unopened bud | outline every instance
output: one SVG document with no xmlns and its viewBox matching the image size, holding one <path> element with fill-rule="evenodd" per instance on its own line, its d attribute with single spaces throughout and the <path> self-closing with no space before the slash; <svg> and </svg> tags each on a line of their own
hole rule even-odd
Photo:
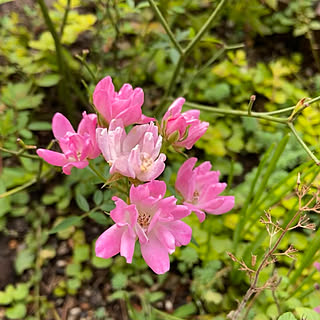
<svg viewBox="0 0 320 320">
<path fill-rule="evenodd" d="M 251 265 L 254 267 L 256 263 L 257 257 L 256 255 L 252 255 L 251 258 Z"/>
</svg>

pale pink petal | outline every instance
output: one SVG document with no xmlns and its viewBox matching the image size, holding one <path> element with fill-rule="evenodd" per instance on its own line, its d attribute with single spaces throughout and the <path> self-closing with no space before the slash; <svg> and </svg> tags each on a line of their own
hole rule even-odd
<svg viewBox="0 0 320 320">
<path fill-rule="evenodd" d="M 136 237 L 133 231 L 128 227 L 123 233 L 121 239 L 120 251 L 120 255 L 126 258 L 127 263 L 131 263 L 134 251 Z"/>
<path fill-rule="evenodd" d="M 319 271 L 320 271 L 320 263 L 319 262 L 315 262 L 314 265 L 315 268 Z"/>
<path fill-rule="evenodd" d="M 205 220 L 206 216 L 204 212 L 200 209 L 193 205 L 187 202 L 182 203 L 190 209 L 190 210 L 196 214 L 201 224 L 204 220 Z"/>
<path fill-rule="evenodd" d="M 64 137 L 67 133 L 68 132 L 75 133 L 75 132 L 71 124 L 67 118 L 60 113 L 56 113 L 53 118 L 52 121 L 52 130 L 54 135 L 57 140 L 59 140 Z"/>
<path fill-rule="evenodd" d="M 141 117 L 140 122 L 139 120 L 138 124 L 144 124 L 154 121 L 156 121 L 156 119 L 151 117 L 148 117 L 142 114 Z"/>
<path fill-rule="evenodd" d="M 120 251 L 121 241 L 122 235 L 124 231 L 124 228 L 120 228 L 116 225 L 113 225 L 113 226 L 109 228 L 103 233 L 100 236 L 97 240 L 95 246 L 95 252 L 98 257 L 107 259 L 119 253 Z"/>
<path fill-rule="evenodd" d="M 122 200 L 122 199 L 115 197 L 113 197 L 113 200 L 115 200 L 116 207 L 110 212 L 110 215 L 113 220 L 119 225 L 120 224 L 128 224 L 132 226 L 137 222 L 138 213 L 134 204 L 129 205 Z"/>
<path fill-rule="evenodd" d="M 195 191 L 195 175 L 193 171 L 192 170 L 194 166 L 197 161 L 197 158 L 193 157 L 184 162 L 178 171 L 176 180 L 175 187 L 179 193 L 183 196 L 184 199 L 188 201 L 192 201 L 193 195 Z"/>
<path fill-rule="evenodd" d="M 52 165 L 57 166 L 61 166 L 65 165 L 68 161 L 66 158 L 66 156 L 64 154 L 49 150 L 45 149 L 37 149 L 37 151 L 36 151 L 39 157 L 40 157 L 47 162 Z"/>
<path fill-rule="evenodd" d="M 155 179 L 164 171 L 165 167 L 164 160 L 165 162 L 166 158 L 165 154 L 161 153 L 156 161 L 151 165 L 149 169 L 143 172 L 144 171 L 141 171 L 136 175 L 139 180 L 142 181 L 151 181 Z"/>
<path fill-rule="evenodd" d="M 171 232 L 164 226 L 160 224 L 161 225 L 158 225 L 154 232 L 155 232 L 155 234 L 158 239 L 170 254 L 172 254 L 175 250 L 175 239 Z"/>
<path fill-rule="evenodd" d="M 166 224 L 166 228 L 171 232 L 175 239 L 175 244 L 176 246 L 187 245 L 191 240 L 192 232 L 192 228 L 188 225 L 182 221 L 174 221 L 174 222 Z"/>
<path fill-rule="evenodd" d="M 227 184 L 225 183 L 217 183 L 204 187 L 202 191 L 201 190 L 201 195 L 200 200 L 201 198 L 201 203 L 205 203 L 210 201 L 214 198 L 218 196 L 220 193 L 224 191 L 227 186 Z"/>
<path fill-rule="evenodd" d="M 316 307 L 315 306 L 314 311 L 316 311 L 318 313 L 320 313 L 320 305 Z"/>
<path fill-rule="evenodd" d="M 224 197 L 219 197 L 205 204 L 205 207 L 202 208 L 208 213 L 217 215 L 225 213 L 231 210 L 234 206 L 234 196 L 222 196 Z"/>
<path fill-rule="evenodd" d="M 141 252 L 144 259 L 150 268 L 157 274 L 162 274 L 166 272 L 170 269 L 170 262 L 168 252 L 166 249 L 158 239 L 154 236 L 150 238 L 148 242 L 144 244 L 140 244 L 141 248 Z"/>
</svg>

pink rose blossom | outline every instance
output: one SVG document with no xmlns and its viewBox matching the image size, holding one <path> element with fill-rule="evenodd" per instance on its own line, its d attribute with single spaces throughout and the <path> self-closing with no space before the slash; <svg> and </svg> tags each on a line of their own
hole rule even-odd
<svg viewBox="0 0 320 320">
<path fill-rule="evenodd" d="M 47 162 L 53 165 L 62 167 L 65 174 L 69 175 L 73 166 L 81 169 L 89 165 L 88 159 L 94 159 L 101 153 L 96 141 L 96 134 L 97 116 L 94 114 L 87 114 L 83 112 L 83 118 L 80 123 L 76 132 L 67 118 L 59 113 L 55 114 L 52 121 L 52 128 L 54 136 L 58 141 L 63 153 L 61 153 L 45 149 L 38 149 L 37 154 Z"/>
<path fill-rule="evenodd" d="M 97 128 L 97 141 L 104 157 L 111 167 L 109 172 L 113 174 L 117 172 L 125 176 L 138 179 L 141 181 L 150 181 L 156 179 L 163 171 L 165 167 L 164 161 L 166 160 L 166 155 L 160 152 L 162 141 L 162 137 L 158 135 L 158 129 L 153 123 L 134 126 L 127 135 L 121 119 L 112 120 L 108 129 Z"/>
<path fill-rule="evenodd" d="M 93 94 L 93 102 L 98 111 L 102 116 L 108 125 L 113 119 L 122 119 L 124 126 L 136 123 L 140 123 L 141 124 L 150 122 L 155 119 L 144 116 L 142 113 L 141 107 L 144 101 L 144 94 L 142 88 L 135 88 L 134 91 L 130 84 L 124 84 L 120 90 L 116 92 L 110 76 L 107 76 L 98 83 Z"/>
<path fill-rule="evenodd" d="M 185 147 L 187 149 L 191 149 L 196 142 L 206 131 L 209 125 L 209 122 L 204 122 L 199 120 L 200 110 L 191 110 L 181 113 L 182 107 L 186 99 L 180 97 L 173 102 L 165 114 L 162 121 L 161 128 L 163 134 L 167 140 L 170 140 L 170 136 L 172 137 L 176 135 L 174 143 L 173 141 L 173 146 L 181 147 Z"/>
<path fill-rule="evenodd" d="M 203 163 L 193 170 L 198 158 L 190 158 L 181 166 L 178 172 L 175 187 L 179 193 L 183 196 L 184 200 L 183 204 L 189 207 L 190 210 L 195 212 L 202 223 L 205 218 L 205 212 L 217 215 L 225 213 L 232 209 L 234 206 L 234 196 L 218 196 L 226 187 L 227 183 L 219 183 L 219 171 L 211 171 L 211 165 L 208 161 Z"/>
<path fill-rule="evenodd" d="M 126 258 L 127 262 L 131 264 L 136 239 L 139 239 L 142 256 L 151 269 L 158 274 L 162 274 L 168 271 L 170 267 L 169 255 L 174 252 L 176 246 L 187 245 L 191 239 L 192 230 L 188 225 L 180 220 L 190 214 L 190 210 L 185 205 L 176 205 L 176 198 L 172 196 L 167 198 L 163 198 L 166 191 L 166 186 L 165 182 L 155 180 L 148 183 L 136 187 L 132 185 L 130 191 L 130 205 L 116 197 L 112 197 L 116 204 L 116 208 L 109 213 L 116 224 L 108 229 L 97 239 L 95 250 L 98 257 L 105 258 L 109 258 L 119 253 Z"/>
</svg>

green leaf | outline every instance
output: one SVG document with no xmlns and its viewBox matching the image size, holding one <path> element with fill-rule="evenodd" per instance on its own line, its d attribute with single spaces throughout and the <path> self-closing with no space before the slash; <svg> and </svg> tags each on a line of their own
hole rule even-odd
<svg viewBox="0 0 320 320">
<path fill-rule="evenodd" d="M 89 203 L 88 202 L 84 196 L 82 194 L 78 193 L 77 193 L 75 197 L 76 202 L 79 208 L 85 212 L 88 212 L 90 209 Z"/>
<path fill-rule="evenodd" d="M 0 291 L 0 305 L 6 305 L 11 303 L 13 299 L 11 295 L 7 294 L 7 292 Z"/>
<path fill-rule="evenodd" d="M 92 256 L 91 262 L 94 267 L 99 268 L 105 268 L 109 267 L 112 263 L 112 259 L 106 259 L 98 257 L 94 255 L 95 256 Z"/>
<path fill-rule="evenodd" d="M 278 318 L 278 320 L 297 320 L 293 313 L 289 312 L 287 312 L 285 313 Z"/>
<path fill-rule="evenodd" d="M 195 304 L 193 303 L 190 303 L 183 305 L 176 309 L 174 313 L 173 314 L 178 317 L 186 317 L 195 314 L 197 312 L 197 308 Z"/>
<path fill-rule="evenodd" d="M 99 205 L 103 202 L 103 192 L 100 190 L 96 190 L 94 194 L 93 199 L 94 203 L 98 206 Z"/>
<path fill-rule="evenodd" d="M 20 274 L 21 274 L 26 270 L 32 267 L 35 259 L 35 256 L 33 251 L 29 249 L 25 249 L 23 250 L 18 252 L 18 254 L 15 261 L 15 268 L 17 273 Z"/>
<path fill-rule="evenodd" d="M 19 283 L 16 287 L 15 291 L 13 295 L 14 300 L 18 301 L 21 300 L 25 299 L 28 296 L 29 292 L 29 285 L 25 283 Z"/>
<path fill-rule="evenodd" d="M 50 230 L 49 233 L 50 234 L 56 233 L 66 229 L 72 226 L 74 226 L 78 224 L 81 221 L 82 217 L 80 216 L 71 216 L 65 219 L 57 225 Z"/>
<path fill-rule="evenodd" d="M 42 76 L 36 80 L 36 84 L 41 87 L 50 87 L 55 85 L 60 81 L 61 77 L 59 74 L 47 74 Z"/>
<path fill-rule="evenodd" d="M 74 260 L 74 261 L 80 263 L 89 260 L 90 256 L 90 246 L 87 244 L 79 244 L 75 246 L 73 254 Z"/>
<path fill-rule="evenodd" d="M 299 307 L 295 309 L 296 312 L 298 317 L 301 319 L 314 320 L 320 320 L 320 314 L 315 311 L 314 310 L 302 307 Z"/>
<path fill-rule="evenodd" d="M 18 303 L 11 307 L 6 310 L 6 317 L 10 319 L 23 319 L 25 316 L 27 312 L 27 309 L 25 305 L 21 303 Z"/>
<path fill-rule="evenodd" d="M 38 131 L 48 131 L 52 129 L 51 124 L 51 123 L 43 121 L 37 121 L 30 123 L 28 127 L 29 130 Z"/>
<path fill-rule="evenodd" d="M 127 275 L 123 273 L 116 273 L 111 280 L 112 287 L 116 290 L 123 289 L 126 287 L 128 279 L 127 280 Z"/>
<path fill-rule="evenodd" d="M 81 265 L 77 263 L 70 263 L 72 264 L 68 264 L 66 270 L 66 274 L 71 277 L 71 276 L 78 277 L 79 277 L 79 276 L 81 272 Z"/>
<path fill-rule="evenodd" d="M 107 217 L 104 213 L 98 212 L 91 212 L 89 215 L 89 217 L 98 223 L 105 226 L 108 225 L 109 221 Z"/>
</svg>

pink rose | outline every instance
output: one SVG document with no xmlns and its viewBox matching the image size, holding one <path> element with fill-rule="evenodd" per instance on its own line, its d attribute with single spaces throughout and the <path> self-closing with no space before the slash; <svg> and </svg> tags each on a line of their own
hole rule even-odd
<svg viewBox="0 0 320 320">
<path fill-rule="evenodd" d="M 165 114 L 162 121 L 161 126 L 161 130 L 165 138 L 171 142 L 173 146 L 180 147 L 184 147 L 187 149 L 191 149 L 198 139 L 199 140 L 206 131 L 209 125 L 209 122 L 204 122 L 199 120 L 200 110 L 191 110 L 181 113 L 182 107 L 186 99 L 180 97 L 173 102 Z"/>
<path fill-rule="evenodd" d="M 151 269 L 158 274 L 162 274 L 168 271 L 170 267 L 169 255 L 175 251 L 175 247 L 188 244 L 191 239 L 192 230 L 188 225 L 181 221 L 182 218 L 190 214 L 190 210 L 185 205 L 176 205 L 176 199 L 172 196 L 167 198 L 163 198 L 166 191 L 166 186 L 165 182 L 155 180 L 137 187 L 131 186 L 130 193 L 130 205 L 116 197 L 112 197 L 116 204 L 116 208 L 109 213 L 116 224 L 108 229 L 97 239 L 95 248 L 97 256 L 103 258 L 109 258 L 119 253 L 126 258 L 127 262 L 131 264 L 136 239 L 139 239 L 142 256 Z"/>
<path fill-rule="evenodd" d="M 63 153 L 61 153 L 45 149 L 38 149 L 37 154 L 47 162 L 53 165 L 62 167 L 65 174 L 70 175 L 72 167 L 80 168 L 81 169 L 89 165 L 88 159 L 93 159 L 99 156 L 101 153 L 96 141 L 96 134 L 95 134 L 97 122 L 97 116 L 94 114 L 87 114 L 84 111 L 83 118 L 79 125 L 76 133 L 68 119 L 59 113 L 55 114 L 52 121 L 52 128 L 54 136 L 58 141 Z"/>
<path fill-rule="evenodd" d="M 178 171 L 175 186 L 176 190 L 181 194 L 184 200 L 183 204 L 189 207 L 190 210 L 195 212 L 202 223 L 205 218 L 205 212 L 211 214 L 219 215 L 227 212 L 234 207 L 234 196 L 218 196 L 226 187 L 227 183 L 219 183 L 219 171 L 211 171 L 211 166 L 210 162 L 205 162 L 193 170 L 198 158 L 191 158 L 185 161 Z"/>
<path fill-rule="evenodd" d="M 141 107 L 144 101 L 144 94 L 142 88 L 135 88 L 134 91 L 130 84 L 124 84 L 118 93 L 115 91 L 111 76 L 108 76 L 99 81 L 93 93 L 93 102 L 98 111 L 106 122 L 108 124 L 114 119 L 121 119 L 125 127 L 136 122 L 141 124 L 150 122 L 155 119 L 144 116 L 142 113 Z"/>
<path fill-rule="evenodd" d="M 97 128 L 97 141 L 104 157 L 111 167 L 109 172 L 112 174 L 117 172 L 125 176 L 138 179 L 141 181 L 150 181 L 156 179 L 163 171 L 165 167 L 164 161 L 166 160 L 166 155 L 160 152 L 162 141 L 162 137 L 158 135 L 158 129 L 153 123 L 134 126 L 127 135 L 121 119 L 112 120 L 108 129 Z"/>
</svg>

